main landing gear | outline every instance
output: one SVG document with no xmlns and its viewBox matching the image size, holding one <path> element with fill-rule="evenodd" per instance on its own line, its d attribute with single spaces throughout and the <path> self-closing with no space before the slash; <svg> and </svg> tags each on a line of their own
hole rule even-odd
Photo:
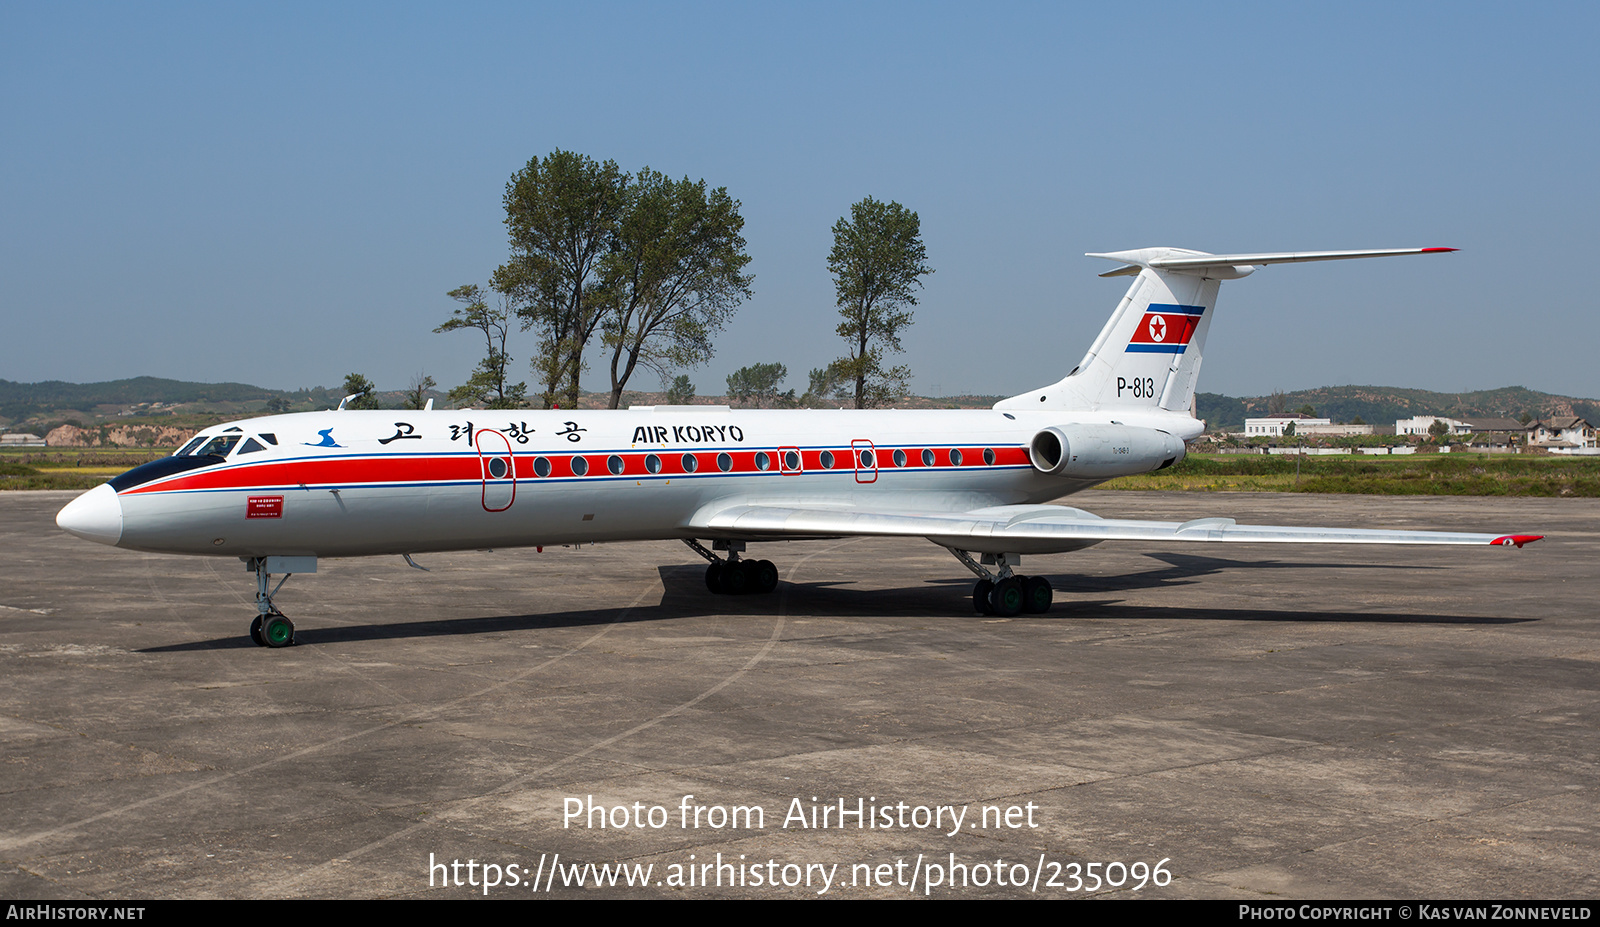
<svg viewBox="0 0 1600 927">
<path fill-rule="evenodd" d="M 256 603 L 258 614 L 250 624 L 250 637 L 257 645 L 274 648 L 286 647 L 295 643 L 295 629 L 291 620 L 277 609 L 272 599 L 293 574 L 292 570 L 303 567 L 300 561 L 310 560 L 309 568 L 300 571 L 315 572 L 315 558 L 244 557 L 247 568 L 255 573 L 257 582 Z M 268 590 L 271 570 L 277 570 L 283 574 L 277 585 Z"/>
<path fill-rule="evenodd" d="M 1014 554 L 983 555 L 984 562 L 999 565 L 998 573 L 988 570 L 967 552 L 953 548 L 946 548 L 959 560 L 980 578 L 973 589 L 973 606 L 978 613 L 1012 617 L 1022 613 L 1045 613 L 1053 602 L 1053 588 L 1044 577 L 1030 577 L 1013 574 L 1012 559 L 1020 563 L 1020 557 Z"/>
<path fill-rule="evenodd" d="M 729 551 L 727 560 L 720 558 L 693 539 L 685 539 L 684 543 L 710 562 L 706 574 L 706 583 L 709 590 L 716 594 L 772 593 L 776 588 L 779 580 L 778 570 L 770 560 L 740 560 L 737 555 L 745 549 L 745 543 L 741 541 L 713 541 L 714 549 Z"/>
</svg>

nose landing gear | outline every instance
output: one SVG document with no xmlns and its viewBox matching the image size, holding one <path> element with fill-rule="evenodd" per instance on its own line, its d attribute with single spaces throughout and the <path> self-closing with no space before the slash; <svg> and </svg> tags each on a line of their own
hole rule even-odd
<svg viewBox="0 0 1600 927">
<path fill-rule="evenodd" d="M 295 572 L 316 572 L 316 557 L 251 557 L 243 558 L 248 569 L 255 573 L 257 582 L 256 603 L 258 614 L 250 624 L 250 637 L 257 645 L 273 648 L 287 647 L 295 643 L 295 627 L 291 620 L 277 609 L 272 599 Z M 269 589 L 271 572 L 281 573 L 282 577 L 276 586 Z"/>
</svg>

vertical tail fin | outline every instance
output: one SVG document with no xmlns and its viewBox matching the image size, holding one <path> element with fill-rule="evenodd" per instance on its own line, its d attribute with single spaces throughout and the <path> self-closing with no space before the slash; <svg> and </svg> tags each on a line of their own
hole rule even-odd
<svg viewBox="0 0 1600 927">
<path fill-rule="evenodd" d="M 1124 266 L 1101 276 L 1137 276 L 1079 365 L 1058 383 L 998 402 L 994 408 L 1049 410 L 1085 410 L 1118 409 L 1188 413 L 1192 407 L 1204 347 L 1221 281 L 1246 277 L 1259 265 L 1454 251 L 1442 248 L 1217 255 L 1177 248 L 1152 248 L 1090 255 L 1120 261 Z"/>
</svg>

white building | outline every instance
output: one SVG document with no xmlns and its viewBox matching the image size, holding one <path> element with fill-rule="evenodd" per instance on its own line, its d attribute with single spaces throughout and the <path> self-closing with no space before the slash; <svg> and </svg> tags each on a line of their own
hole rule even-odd
<svg viewBox="0 0 1600 927">
<path fill-rule="evenodd" d="M 1563 418 L 1539 421 L 1533 425 L 1529 443 L 1533 446 L 1557 450 L 1600 448 L 1600 439 L 1595 428 L 1582 418 L 1576 417 Z"/>
<path fill-rule="evenodd" d="M 1294 434 L 1313 434 L 1309 430 L 1313 427 L 1332 426 L 1333 418 L 1307 418 L 1297 415 L 1270 415 L 1265 418 L 1245 418 L 1245 437 L 1283 437 L 1283 429 L 1294 423 Z"/>
<path fill-rule="evenodd" d="M 1296 433 L 1311 436 L 1348 436 L 1371 435 L 1375 433 L 1374 426 L 1365 424 L 1329 424 L 1325 425 L 1309 424 L 1302 428 L 1296 425 Z"/>
<path fill-rule="evenodd" d="M 1413 435 L 1428 436 L 1435 421 L 1444 423 L 1449 429 L 1448 434 L 1457 435 L 1473 433 L 1474 429 L 1470 423 L 1443 416 L 1431 415 L 1424 415 L 1396 421 L 1396 435 Z"/>
</svg>

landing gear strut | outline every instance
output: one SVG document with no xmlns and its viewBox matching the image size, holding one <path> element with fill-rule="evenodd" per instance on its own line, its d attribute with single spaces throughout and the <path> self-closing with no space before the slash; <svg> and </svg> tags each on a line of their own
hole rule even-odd
<svg viewBox="0 0 1600 927">
<path fill-rule="evenodd" d="M 285 572 L 277 585 L 269 590 L 270 576 L 267 557 L 246 558 L 247 568 L 255 572 L 257 582 L 256 605 L 259 612 L 250 625 L 250 637 L 257 645 L 274 648 L 289 646 L 295 642 L 295 630 L 292 621 L 279 611 L 272 600 L 293 573 Z M 277 561 L 283 558 L 270 558 Z"/>
<path fill-rule="evenodd" d="M 1014 554 L 984 555 L 984 561 L 998 564 L 998 572 L 992 571 L 973 559 L 970 553 L 953 548 L 946 548 L 959 560 L 980 578 L 973 589 L 973 605 L 978 613 L 1011 617 L 1023 613 L 1045 613 L 1053 602 L 1053 588 L 1044 577 L 1030 577 L 1013 574 L 1012 559 L 1020 563 L 1020 557 Z"/>
<path fill-rule="evenodd" d="M 720 558 L 693 539 L 685 539 L 684 543 L 710 562 L 706 572 L 706 583 L 709 590 L 716 594 L 770 593 L 776 589 L 779 579 L 778 571 L 770 560 L 740 560 L 738 556 L 746 547 L 743 541 L 713 541 L 715 549 L 728 551 L 727 559 Z"/>
</svg>

